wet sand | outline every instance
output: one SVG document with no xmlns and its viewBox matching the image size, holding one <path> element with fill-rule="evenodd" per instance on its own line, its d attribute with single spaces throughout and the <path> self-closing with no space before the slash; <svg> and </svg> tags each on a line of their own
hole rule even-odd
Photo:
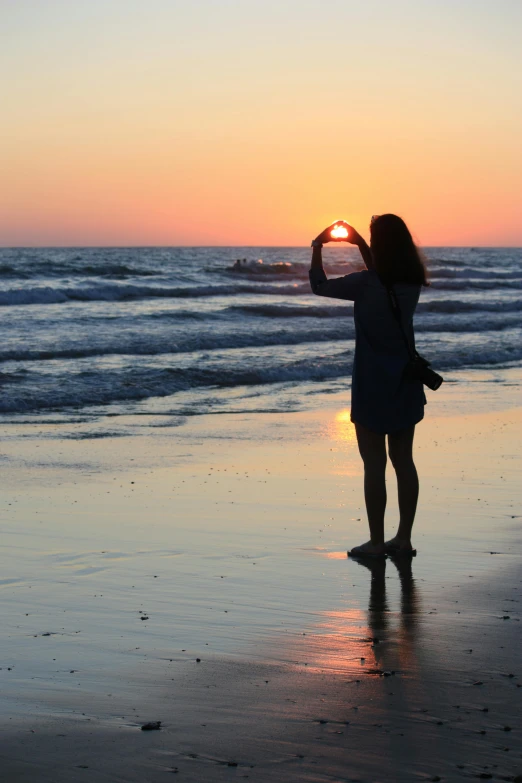
<svg viewBox="0 0 522 783">
<path fill-rule="evenodd" d="M 419 555 L 412 560 L 365 565 L 346 559 L 346 548 L 365 539 L 361 468 L 344 400 L 332 396 L 317 410 L 307 413 L 199 417 L 184 422 L 161 417 L 62 425 L 52 422 L 6 428 L 3 465 L 6 489 L 1 511 L 3 615 L 0 670 L 2 693 L 0 755 L 3 782 L 144 781 L 183 780 L 322 781 L 513 780 L 522 775 L 520 633 L 522 574 L 520 563 L 520 409 L 453 416 L 450 389 L 418 429 L 416 458 L 423 483 L 415 540 Z M 394 479 L 389 473 L 389 532 L 397 518 Z M 147 721 L 161 721 L 161 730 L 141 731 Z"/>
</svg>

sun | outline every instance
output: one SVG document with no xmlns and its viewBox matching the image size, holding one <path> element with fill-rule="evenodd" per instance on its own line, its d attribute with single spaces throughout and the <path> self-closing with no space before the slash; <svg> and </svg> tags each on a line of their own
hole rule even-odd
<svg viewBox="0 0 522 783">
<path fill-rule="evenodd" d="M 335 225 L 332 229 L 330 233 L 332 238 L 339 239 L 344 239 L 348 237 L 348 231 L 345 226 L 339 225 Z"/>
</svg>

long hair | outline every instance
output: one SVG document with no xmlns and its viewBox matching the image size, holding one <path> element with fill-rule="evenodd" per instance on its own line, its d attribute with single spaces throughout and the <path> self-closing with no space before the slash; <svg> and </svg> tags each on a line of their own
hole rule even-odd
<svg viewBox="0 0 522 783">
<path fill-rule="evenodd" d="M 377 217 L 373 220 L 370 228 L 371 234 L 371 251 L 376 270 L 379 276 L 385 284 L 390 285 L 400 282 L 428 286 L 429 284 L 425 262 L 421 253 L 416 246 L 404 221 L 399 217 L 393 214 L 385 214 Z"/>
</svg>

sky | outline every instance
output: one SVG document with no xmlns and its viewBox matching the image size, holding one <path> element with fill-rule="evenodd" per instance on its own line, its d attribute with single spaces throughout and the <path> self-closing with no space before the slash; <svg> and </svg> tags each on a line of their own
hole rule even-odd
<svg viewBox="0 0 522 783">
<path fill-rule="evenodd" d="M 170 245 L 307 245 L 322 228 L 341 217 L 366 234 L 370 215 L 394 211 L 406 220 L 418 242 L 423 245 L 522 246 L 522 1 L 516 0 L 205 0 L 0 0 L 0 24 L 3 41 L 0 51 L 0 246 Z"/>
</svg>

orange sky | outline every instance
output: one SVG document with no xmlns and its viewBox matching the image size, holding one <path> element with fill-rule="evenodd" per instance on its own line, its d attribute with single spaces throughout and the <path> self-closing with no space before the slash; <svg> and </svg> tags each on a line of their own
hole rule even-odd
<svg viewBox="0 0 522 783">
<path fill-rule="evenodd" d="M 0 151 L 0 245 L 304 245 L 330 221 L 341 216 L 365 232 L 371 214 L 390 210 L 403 215 L 422 245 L 522 245 L 522 152 L 521 53 L 522 3 L 506 0 L 494 5 L 481 0 L 435 1 L 328 0 L 303 2 L 274 0 L 196 0 L 191 4 L 168 0 L 92 0 L 84 4 L 63 0 L 24 0 L 1 6 L 0 19 L 6 42 L 0 54 L 3 115 Z"/>
</svg>

